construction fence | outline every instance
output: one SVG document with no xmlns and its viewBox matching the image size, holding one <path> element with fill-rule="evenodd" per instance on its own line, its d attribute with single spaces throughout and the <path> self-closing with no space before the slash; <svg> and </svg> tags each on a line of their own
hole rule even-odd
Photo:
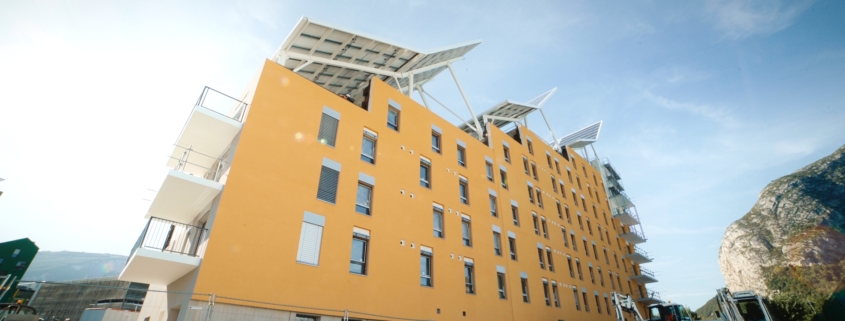
<svg viewBox="0 0 845 321">
<path fill-rule="evenodd" d="M 399 316 L 388 316 L 347 309 L 333 309 L 292 305 L 281 302 L 265 302 L 218 295 L 213 293 L 191 293 L 168 291 L 143 284 L 122 281 L 108 278 L 67 282 L 24 281 L 32 295 L 24 303 L 34 307 L 41 318 L 46 321 L 222 321 L 234 320 L 241 321 L 249 320 L 272 321 L 335 321 L 380 320 L 427 321 Z"/>
</svg>

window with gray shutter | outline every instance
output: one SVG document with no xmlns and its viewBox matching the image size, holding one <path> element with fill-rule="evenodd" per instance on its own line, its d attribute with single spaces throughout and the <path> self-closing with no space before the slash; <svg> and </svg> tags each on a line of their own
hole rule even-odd
<svg viewBox="0 0 845 321">
<path fill-rule="evenodd" d="M 318 265 L 321 245 L 321 240 L 325 218 L 318 215 L 306 212 L 302 226 L 298 250 L 297 257 L 297 262 L 314 265 Z"/>
<path fill-rule="evenodd" d="M 319 129 L 318 136 L 318 141 L 323 144 L 334 147 L 335 145 L 339 120 L 339 113 L 327 108 L 324 108 Z"/>
<path fill-rule="evenodd" d="M 324 164 L 321 170 L 318 189 L 317 198 L 324 201 L 334 204 L 336 201 L 336 197 L 338 185 L 339 175 L 339 170 L 336 170 Z"/>
</svg>

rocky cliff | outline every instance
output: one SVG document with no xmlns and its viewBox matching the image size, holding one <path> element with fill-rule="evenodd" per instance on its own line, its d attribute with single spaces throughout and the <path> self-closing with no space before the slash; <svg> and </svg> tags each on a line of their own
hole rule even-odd
<svg viewBox="0 0 845 321">
<path fill-rule="evenodd" d="M 789 291 L 795 288 L 820 293 L 829 293 L 842 288 L 845 277 L 845 204 L 845 145 L 833 153 L 791 174 L 772 181 L 761 193 L 759 199 L 749 212 L 726 229 L 719 252 L 719 263 L 728 287 L 733 291 L 751 289 L 769 295 L 774 291 Z"/>
</svg>

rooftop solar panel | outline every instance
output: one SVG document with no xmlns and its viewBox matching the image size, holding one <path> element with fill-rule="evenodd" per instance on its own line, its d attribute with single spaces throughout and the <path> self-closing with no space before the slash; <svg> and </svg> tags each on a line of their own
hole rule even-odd
<svg viewBox="0 0 845 321">
<path fill-rule="evenodd" d="M 592 143 L 597 141 L 600 132 L 602 121 L 596 123 L 574 132 L 568 135 L 563 137 L 558 140 L 558 146 L 568 146 L 572 148 L 581 148 Z"/>
<path fill-rule="evenodd" d="M 458 60 L 481 42 L 477 41 L 432 51 L 422 51 L 345 28 L 340 28 L 303 17 L 274 55 L 273 60 L 331 91 L 338 94 L 348 94 L 357 101 L 361 98 L 363 89 L 371 78 L 375 76 L 395 86 L 397 78 L 400 86 L 406 87 L 409 83 L 408 74 L 414 73 L 414 85 L 419 85 L 429 81 L 446 68 L 446 63 Z"/>
</svg>

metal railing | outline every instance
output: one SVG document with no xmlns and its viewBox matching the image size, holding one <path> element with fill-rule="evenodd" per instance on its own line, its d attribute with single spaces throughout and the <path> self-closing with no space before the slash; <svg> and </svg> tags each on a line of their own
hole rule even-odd
<svg viewBox="0 0 845 321">
<path fill-rule="evenodd" d="M 639 270 L 639 275 L 643 275 L 655 278 L 654 272 L 648 269 L 640 267 Z"/>
<path fill-rule="evenodd" d="M 647 252 L 644 250 L 636 246 L 632 246 L 633 250 L 633 252 L 628 253 L 631 254 L 639 254 L 646 258 L 651 259 Z"/>
<path fill-rule="evenodd" d="M 140 248 L 191 256 L 198 256 L 200 245 L 208 233 L 207 229 L 200 227 L 172 221 L 151 216 L 144 229 L 131 252 L 129 258 Z"/>
<path fill-rule="evenodd" d="M 231 118 L 237 121 L 242 121 L 247 108 L 248 104 L 236 98 L 232 97 L 210 87 L 206 86 L 203 89 L 201 94 L 197 100 L 196 105 L 197 106 L 203 107 L 227 117 Z"/>
<path fill-rule="evenodd" d="M 178 158 L 171 156 L 167 157 L 177 161 L 174 170 L 196 175 L 217 182 L 219 182 L 223 172 L 227 169 L 229 164 L 220 157 L 214 157 L 197 151 L 190 147 L 185 147 L 173 144 L 178 148 L 184 149 L 182 155 Z M 210 167 L 204 165 L 198 164 L 198 161 L 202 161 L 204 160 L 212 163 Z M 190 161 L 194 159 L 194 163 Z"/>
<path fill-rule="evenodd" d="M 628 226 L 628 232 L 624 234 L 633 234 L 644 240 L 646 240 L 646 236 L 645 238 L 644 233 L 642 230 L 639 226 L 640 225 L 632 225 Z"/>
</svg>

